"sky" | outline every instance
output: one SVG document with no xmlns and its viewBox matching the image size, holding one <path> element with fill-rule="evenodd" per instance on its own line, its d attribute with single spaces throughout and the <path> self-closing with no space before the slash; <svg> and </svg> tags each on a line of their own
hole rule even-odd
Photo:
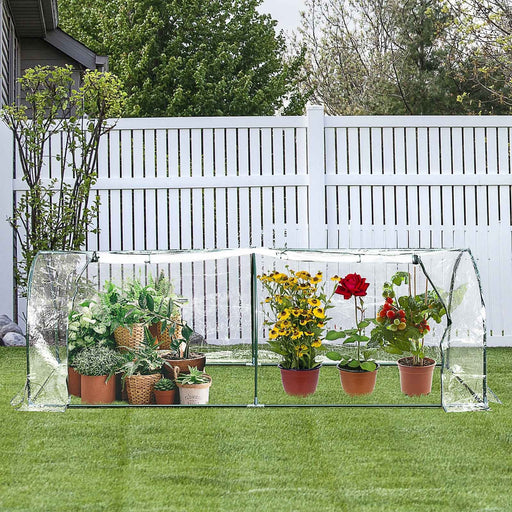
<svg viewBox="0 0 512 512">
<path fill-rule="evenodd" d="M 300 23 L 300 18 L 299 11 L 304 10 L 305 0 L 264 0 L 260 7 L 260 11 L 269 14 L 278 21 L 278 28 L 285 30 L 285 32 L 290 33 L 298 27 Z"/>
</svg>

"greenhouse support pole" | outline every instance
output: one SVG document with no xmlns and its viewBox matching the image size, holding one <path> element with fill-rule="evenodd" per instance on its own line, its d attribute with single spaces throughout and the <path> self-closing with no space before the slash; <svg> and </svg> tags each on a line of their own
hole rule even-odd
<svg viewBox="0 0 512 512">
<path fill-rule="evenodd" d="M 253 251 L 251 254 L 251 333 L 252 355 L 252 362 L 254 366 L 254 405 L 258 406 L 258 336 L 257 313 L 257 278 L 256 259 L 256 255 Z"/>
<path fill-rule="evenodd" d="M 0 155 L 2 155 L 3 167 L 1 174 L 0 199 L 0 240 L 2 240 L 0 247 L 0 263 L 2 267 L 2 279 L 0 282 L 0 314 L 6 314 L 12 321 L 18 322 L 15 314 L 16 288 L 14 285 L 14 275 L 13 268 L 15 240 L 14 241 L 13 231 L 7 219 L 13 216 L 14 197 L 13 185 L 14 153 L 13 138 L 11 130 L 3 123 L 0 123 Z"/>
</svg>

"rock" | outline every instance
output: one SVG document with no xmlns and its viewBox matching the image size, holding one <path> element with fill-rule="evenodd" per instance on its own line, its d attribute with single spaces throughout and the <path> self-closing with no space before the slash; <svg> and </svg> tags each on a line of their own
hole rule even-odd
<svg viewBox="0 0 512 512">
<path fill-rule="evenodd" d="M 7 315 L 3 314 L 1 315 L 0 316 L 0 327 L 1 327 L 7 324 L 12 323 L 12 321 Z"/>
<path fill-rule="evenodd" d="M 17 333 L 21 335 L 23 335 L 23 333 L 21 329 L 16 323 L 12 322 L 11 322 L 7 324 L 6 324 L 1 327 L 0 328 L 0 338 L 2 338 L 3 339 L 6 334 L 11 332 L 13 333 Z"/>
<path fill-rule="evenodd" d="M 2 340 L 5 346 L 12 346 L 10 347 L 19 346 L 26 346 L 26 337 L 21 334 L 17 332 L 8 332 L 3 336 Z"/>
<path fill-rule="evenodd" d="M 202 345 L 204 342 L 204 338 L 201 334 L 194 332 L 190 335 L 190 337 L 189 342 L 190 340 L 190 345 Z"/>
</svg>

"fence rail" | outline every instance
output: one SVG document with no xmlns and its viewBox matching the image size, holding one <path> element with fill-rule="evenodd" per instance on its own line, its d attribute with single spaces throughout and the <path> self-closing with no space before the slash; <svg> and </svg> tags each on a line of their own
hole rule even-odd
<svg viewBox="0 0 512 512">
<path fill-rule="evenodd" d="M 470 247 L 479 263 L 487 306 L 490 339 L 492 344 L 512 344 L 512 329 L 504 308 L 512 285 L 512 220 L 511 210 L 512 162 L 512 116 L 425 116 L 325 117 L 322 108 L 313 106 L 304 117 L 261 117 L 122 119 L 102 143 L 100 150 L 99 178 L 94 188 L 102 201 L 98 220 L 99 234 L 88 236 L 87 249 L 124 250 L 229 248 L 249 246 L 355 248 L 375 247 L 426 248 Z M 9 165 L 3 175 L 15 201 L 26 187 L 19 174 L 13 178 Z M 58 164 L 50 150 L 59 146 L 57 141 L 48 147 L 45 179 L 55 175 Z M 4 248 L 1 257 L 10 259 L 12 253 Z"/>
</svg>

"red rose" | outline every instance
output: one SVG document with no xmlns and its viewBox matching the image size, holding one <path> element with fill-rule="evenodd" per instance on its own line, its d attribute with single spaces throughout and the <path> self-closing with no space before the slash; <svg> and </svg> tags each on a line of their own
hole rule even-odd
<svg viewBox="0 0 512 512">
<path fill-rule="evenodd" d="M 343 295 L 344 299 L 348 300 L 353 296 L 366 296 L 366 292 L 369 286 L 369 283 L 366 283 L 366 279 L 361 277 L 359 274 L 353 273 L 354 274 L 349 274 L 340 280 L 335 292 L 337 294 Z"/>
</svg>

